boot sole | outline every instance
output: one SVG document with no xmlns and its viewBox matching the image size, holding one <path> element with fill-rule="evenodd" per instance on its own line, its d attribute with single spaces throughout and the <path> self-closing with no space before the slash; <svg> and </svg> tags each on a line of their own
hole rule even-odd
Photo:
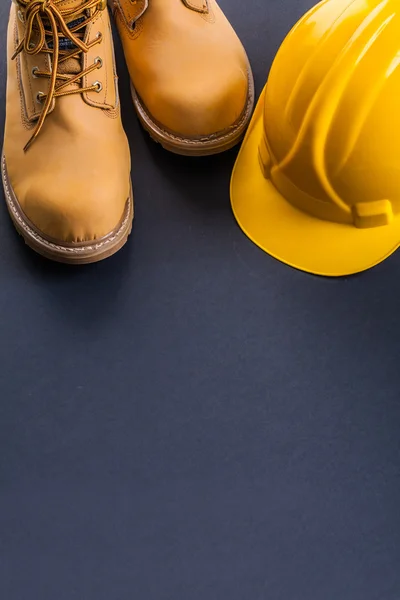
<svg viewBox="0 0 400 600">
<path fill-rule="evenodd" d="M 3 153 L 1 168 L 3 185 L 7 207 L 11 218 L 16 229 L 29 247 L 42 256 L 53 261 L 70 264 L 88 264 L 103 260 L 113 255 L 124 246 L 131 232 L 134 213 L 132 187 L 130 187 L 130 195 L 127 200 L 123 216 L 117 227 L 106 236 L 89 242 L 71 243 L 63 243 L 45 236 L 28 219 L 21 208 L 8 178 L 5 157 Z"/>
<path fill-rule="evenodd" d="M 221 153 L 226 151 L 238 144 L 243 138 L 250 120 L 253 111 L 255 95 L 254 92 L 254 82 L 251 70 L 249 65 L 248 73 L 249 83 L 249 91 L 245 109 L 237 122 L 227 129 L 211 135 L 197 138 L 186 138 L 178 135 L 165 129 L 153 119 L 138 95 L 131 80 L 131 92 L 134 105 L 140 121 L 145 130 L 150 134 L 151 138 L 167 150 L 176 154 L 187 156 L 206 156 Z"/>
</svg>

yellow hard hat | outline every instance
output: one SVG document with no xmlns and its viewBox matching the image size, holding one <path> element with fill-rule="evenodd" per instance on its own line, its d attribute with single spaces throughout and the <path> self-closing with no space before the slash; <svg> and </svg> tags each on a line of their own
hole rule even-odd
<svg viewBox="0 0 400 600">
<path fill-rule="evenodd" d="M 400 243 L 400 0 L 324 0 L 305 15 L 289 34 L 278 52 L 235 165 L 231 183 L 232 208 L 239 225 L 258 246 L 280 260 L 299 269 L 321 275 L 338 276 L 355 273 L 372 267 L 393 253 Z"/>
</svg>

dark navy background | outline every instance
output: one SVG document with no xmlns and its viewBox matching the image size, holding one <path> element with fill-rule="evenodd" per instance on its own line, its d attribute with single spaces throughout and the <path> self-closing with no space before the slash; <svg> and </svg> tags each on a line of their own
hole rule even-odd
<svg viewBox="0 0 400 600">
<path fill-rule="evenodd" d="M 0 599 L 14 600 L 400 600 L 400 252 L 367 274 L 339 280 L 316 278 L 288 268 L 263 253 L 242 234 L 231 215 L 228 185 L 236 151 L 217 158 L 191 160 L 168 155 L 141 131 L 131 105 L 126 67 L 117 41 L 124 123 L 131 143 L 137 214 L 134 234 L 126 248 L 109 261 L 88 267 L 74 268 L 48 263 L 27 249 L 14 230 L 3 203 L 0 210 Z M 313 0 L 220 0 L 250 54 L 259 94 L 280 41 Z M 9 2 L 1 0 L 0 29 L 3 51 L 0 64 L 2 85 L 1 122 L 4 116 L 5 36 Z"/>
</svg>

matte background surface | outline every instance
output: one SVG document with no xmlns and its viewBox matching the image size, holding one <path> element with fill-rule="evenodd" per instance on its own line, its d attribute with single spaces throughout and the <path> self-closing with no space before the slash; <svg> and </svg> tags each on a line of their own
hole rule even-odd
<svg viewBox="0 0 400 600">
<path fill-rule="evenodd" d="M 4 205 L 0 206 L 0 599 L 14 600 L 400 600 L 400 252 L 369 273 L 341 280 L 320 279 L 297 272 L 266 256 L 241 233 L 231 214 L 228 189 L 236 151 L 217 158 L 193 160 L 168 155 L 142 132 L 133 113 L 124 58 L 117 43 L 124 123 L 131 143 L 137 215 L 134 233 L 127 247 L 114 258 L 86 268 L 68 268 L 44 261 L 26 248 L 13 229 Z M 280 41 L 313 0 L 220 0 L 250 54 L 259 94 Z M 9 2 L 1 0 L 0 15 L 1 124 L 4 116 L 5 36 Z"/>
</svg>

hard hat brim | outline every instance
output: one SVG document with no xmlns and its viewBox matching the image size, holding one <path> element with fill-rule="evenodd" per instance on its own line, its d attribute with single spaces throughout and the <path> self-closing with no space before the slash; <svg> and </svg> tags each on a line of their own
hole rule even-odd
<svg viewBox="0 0 400 600">
<path fill-rule="evenodd" d="M 273 257 L 295 268 L 318 275 L 331 276 L 345 276 L 366 270 L 380 263 L 394 252 L 400 244 L 400 218 L 396 218 L 390 225 L 365 229 L 360 229 L 350 225 L 318 219 L 296 208 L 283 197 L 274 186 L 272 182 L 264 177 L 259 161 L 258 149 L 263 133 L 264 88 L 237 159 L 231 179 L 231 202 L 234 215 L 243 232 L 258 246 Z"/>
</svg>

